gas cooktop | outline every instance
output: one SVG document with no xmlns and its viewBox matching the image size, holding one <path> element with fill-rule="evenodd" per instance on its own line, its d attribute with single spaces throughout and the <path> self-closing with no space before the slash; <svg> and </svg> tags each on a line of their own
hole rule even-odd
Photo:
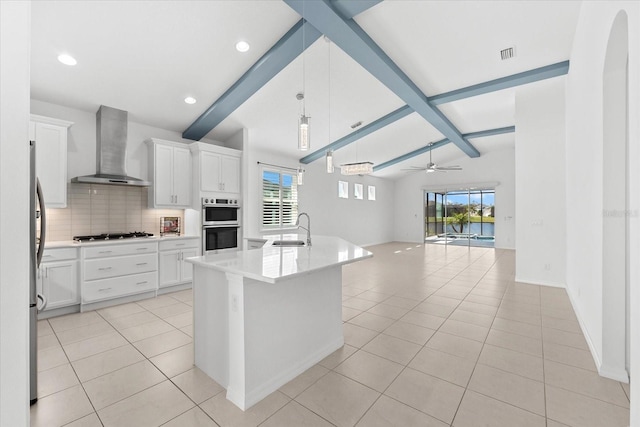
<svg viewBox="0 0 640 427">
<path fill-rule="evenodd" d="M 97 241 L 114 240 L 118 240 L 134 238 L 145 238 L 154 236 L 150 233 L 134 231 L 135 232 L 123 233 L 109 233 L 96 235 L 78 236 L 74 236 L 73 240 L 77 242 Z"/>
</svg>

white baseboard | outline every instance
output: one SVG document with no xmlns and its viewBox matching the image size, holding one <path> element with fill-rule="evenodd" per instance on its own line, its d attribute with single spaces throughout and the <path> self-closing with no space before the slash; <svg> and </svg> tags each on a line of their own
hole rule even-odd
<svg viewBox="0 0 640 427">
<path fill-rule="evenodd" d="M 564 283 L 556 282 L 548 282 L 532 279 L 523 278 L 516 275 L 515 280 L 517 282 L 536 285 L 543 286 L 561 288 L 566 288 L 566 285 Z"/>
<path fill-rule="evenodd" d="M 576 308 L 578 307 L 568 286 L 567 288 L 567 293 L 569 297 L 574 313 L 575 314 L 579 324 L 582 332 L 584 336 L 593 359 L 597 369 L 600 375 L 601 367 L 602 363 L 596 350 L 595 346 L 591 337 L 588 332 L 588 330 L 579 310 Z"/>
</svg>

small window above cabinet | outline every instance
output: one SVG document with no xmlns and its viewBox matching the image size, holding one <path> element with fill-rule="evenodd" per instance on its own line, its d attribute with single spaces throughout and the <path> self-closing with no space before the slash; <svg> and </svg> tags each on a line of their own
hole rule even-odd
<svg viewBox="0 0 640 427">
<path fill-rule="evenodd" d="M 30 118 L 30 140 L 36 141 L 36 174 L 41 184 L 47 208 L 65 208 L 67 204 L 67 149 L 68 129 L 74 124 L 71 122 L 32 114 Z"/>
<path fill-rule="evenodd" d="M 152 138 L 146 141 L 149 147 L 149 167 L 152 184 L 149 194 L 149 206 L 155 208 L 189 208 L 191 201 L 191 152 L 186 144 Z"/>
<path fill-rule="evenodd" d="M 239 197 L 240 192 L 240 163 L 241 151 L 224 147 L 197 142 L 190 145 L 192 151 L 195 155 L 195 164 L 197 171 L 196 177 L 199 177 L 198 184 L 200 193 L 217 193 L 232 194 L 236 197 Z"/>
</svg>

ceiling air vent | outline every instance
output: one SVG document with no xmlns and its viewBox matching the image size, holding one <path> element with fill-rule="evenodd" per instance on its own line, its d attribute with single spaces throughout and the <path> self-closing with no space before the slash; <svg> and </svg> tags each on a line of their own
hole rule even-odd
<svg viewBox="0 0 640 427">
<path fill-rule="evenodd" d="M 507 60 L 512 58 L 515 57 L 515 47 L 509 47 L 511 48 L 507 48 L 500 51 L 501 59 L 503 60 Z"/>
</svg>

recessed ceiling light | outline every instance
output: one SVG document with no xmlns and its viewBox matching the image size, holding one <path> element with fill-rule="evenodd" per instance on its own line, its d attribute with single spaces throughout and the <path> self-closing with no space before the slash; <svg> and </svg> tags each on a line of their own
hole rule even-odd
<svg viewBox="0 0 640 427">
<path fill-rule="evenodd" d="M 76 59 L 71 56 L 67 54 L 60 54 L 57 59 L 62 63 L 66 65 L 73 66 L 77 64 L 77 63 Z"/>
<path fill-rule="evenodd" d="M 188 104 L 194 104 L 198 101 L 196 99 L 190 96 L 184 99 L 184 102 Z"/>
<path fill-rule="evenodd" d="M 238 41 L 235 46 L 237 51 L 242 52 L 247 52 L 250 48 L 250 46 L 248 42 L 244 41 Z"/>
</svg>

